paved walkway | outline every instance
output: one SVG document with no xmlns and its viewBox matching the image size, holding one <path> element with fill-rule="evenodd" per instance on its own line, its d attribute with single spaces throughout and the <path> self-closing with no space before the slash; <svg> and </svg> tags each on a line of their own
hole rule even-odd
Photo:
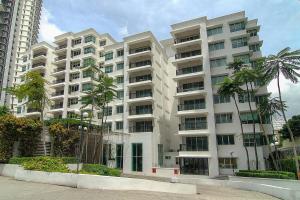
<svg viewBox="0 0 300 200">
<path fill-rule="evenodd" d="M 199 186 L 200 195 L 183 195 L 166 193 L 162 193 L 138 191 L 119 191 L 101 190 L 79 189 L 60 186 L 36 183 L 19 181 L 13 180 L 13 179 L 0 176 L 0 200 L 183 200 L 181 199 L 188 200 L 235 200 L 239 199 L 260 200 L 266 200 L 277 199 L 260 193 L 238 190 L 222 187 L 203 186 Z"/>
</svg>

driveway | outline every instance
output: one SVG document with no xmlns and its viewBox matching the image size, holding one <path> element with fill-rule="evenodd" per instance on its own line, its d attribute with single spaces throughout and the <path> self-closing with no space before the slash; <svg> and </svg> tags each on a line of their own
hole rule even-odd
<svg viewBox="0 0 300 200">
<path fill-rule="evenodd" d="M 60 186 L 29 182 L 17 181 L 10 178 L 0 176 L 0 200 L 184 200 L 221 200 L 225 199 L 232 200 L 239 199 L 262 200 L 276 199 L 276 198 L 263 194 L 255 192 L 245 191 L 222 187 L 202 186 L 198 186 L 199 195 L 185 195 L 166 193 L 149 192 L 139 191 L 118 191 L 102 190 L 80 189 Z"/>
</svg>

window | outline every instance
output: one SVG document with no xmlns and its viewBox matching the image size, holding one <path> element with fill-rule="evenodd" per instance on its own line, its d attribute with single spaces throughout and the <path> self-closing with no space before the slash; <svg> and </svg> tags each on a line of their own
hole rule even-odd
<svg viewBox="0 0 300 200">
<path fill-rule="evenodd" d="M 116 147 L 116 168 L 122 169 L 123 167 L 123 146 L 125 145 L 121 144 L 117 144 Z"/>
<path fill-rule="evenodd" d="M 118 50 L 117 52 L 117 56 L 120 57 L 124 55 L 124 50 L 122 49 L 123 50 Z"/>
<path fill-rule="evenodd" d="M 209 51 L 214 51 L 222 49 L 224 49 L 224 42 L 219 42 L 217 43 L 209 44 Z"/>
<path fill-rule="evenodd" d="M 22 72 L 26 71 L 26 66 L 22 66 L 22 71 L 21 69 Z"/>
<path fill-rule="evenodd" d="M 218 145 L 233 145 L 235 144 L 234 139 L 234 135 L 217 135 L 217 139 Z"/>
<path fill-rule="evenodd" d="M 255 111 L 253 114 L 253 118 L 251 112 L 244 112 L 246 113 L 241 113 L 241 122 L 244 124 L 248 124 L 259 123 L 258 115 Z M 254 117 L 254 121 L 253 119 Z"/>
<path fill-rule="evenodd" d="M 81 44 L 81 38 L 77 39 L 72 40 L 72 46 L 79 44 Z"/>
<path fill-rule="evenodd" d="M 230 27 L 230 32 L 234 32 L 242 30 L 246 29 L 245 28 L 245 22 L 237 22 L 239 23 L 234 23 L 229 25 Z"/>
<path fill-rule="evenodd" d="M 213 67 L 223 67 L 227 65 L 226 58 L 217 58 L 219 59 L 214 59 L 210 60 L 210 66 Z"/>
<path fill-rule="evenodd" d="M 213 76 L 211 77 L 212 83 L 212 85 L 216 85 L 221 84 L 224 80 L 226 76 L 227 78 L 227 75 L 222 75 L 220 76 Z"/>
<path fill-rule="evenodd" d="M 105 69 L 105 73 L 112 73 L 113 71 L 113 65 L 109 65 L 111 66 L 106 66 Z"/>
<path fill-rule="evenodd" d="M 117 92 L 117 98 L 119 99 L 123 99 L 124 97 L 124 91 L 122 90 L 118 91 Z"/>
<path fill-rule="evenodd" d="M 124 68 L 124 63 L 117 63 L 117 70 L 120 70 Z"/>
<path fill-rule="evenodd" d="M 69 87 L 69 93 L 70 93 L 74 92 L 79 91 L 79 85 L 72 85 L 70 86 Z"/>
<path fill-rule="evenodd" d="M 95 64 L 95 60 L 91 58 L 85 58 L 87 59 L 83 59 L 83 67 L 85 67 L 94 66 Z"/>
<path fill-rule="evenodd" d="M 219 158 L 219 168 L 226 169 L 236 169 L 237 167 L 237 158 Z"/>
<path fill-rule="evenodd" d="M 117 121 L 116 124 L 116 130 L 122 130 L 123 128 L 123 121 Z"/>
<path fill-rule="evenodd" d="M 250 56 L 248 54 L 244 54 L 246 55 L 234 56 L 234 61 L 241 61 L 246 64 L 249 63 L 250 63 Z"/>
<path fill-rule="evenodd" d="M 139 172 L 143 171 L 143 147 L 141 143 L 133 143 L 132 146 L 132 171 L 141 171 Z"/>
<path fill-rule="evenodd" d="M 80 67 L 80 61 L 74 61 L 76 62 L 71 62 L 71 69 L 78 68 Z"/>
<path fill-rule="evenodd" d="M 186 145 L 185 149 L 181 149 L 183 150 L 188 151 L 208 151 L 208 138 L 205 136 L 201 136 L 197 137 L 186 137 Z M 180 148 L 184 148 L 184 146 L 183 146 Z"/>
<path fill-rule="evenodd" d="M 99 56 L 100 58 L 104 57 L 104 52 L 102 50 L 100 53 L 99 51 Z"/>
<path fill-rule="evenodd" d="M 117 114 L 122 113 L 123 113 L 123 108 L 124 108 L 122 104 L 121 106 L 117 106 L 116 108 Z"/>
<path fill-rule="evenodd" d="M 17 107 L 17 114 L 20 114 L 22 111 L 22 107 Z"/>
<path fill-rule="evenodd" d="M 105 107 L 103 110 L 104 116 L 111 116 L 112 114 L 112 107 Z"/>
<path fill-rule="evenodd" d="M 230 96 L 216 95 L 214 95 L 213 98 L 214 104 L 229 103 L 230 103 Z"/>
<path fill-rule="evenodd" d="M 88 91 L 93 89 L 93 87 L 91 83 L 85 83 L 87 84 L 82 84 L 82 91 Z"/>
<path fill-rule="evenodd" d="M 84 48 L 84 54 L 86 54 L 90 53 L 95 54 L 95 48 L 93 47 L 88 47 Z"/>
<path fill-rule="evenodd" d="M 222 30 L 222 26 L 214 28 L 212 28 L 207 30 L 207 35 L 210 36 L 222 33 L 223 31 Z"/>
<path fill-rule="evenodd" d="M 254 134 L 252 133 L 246 133 L 243 138 L 244 144 L 246 147 L 250 147 L 254 146 L 255 141 L 254 138 Z M 262 135 L 262 133 L 256 132 L 255 136 L 256 140 L 256 145 L 258 146 L 267 145 L 266 139 L 265 136 Z M 273 139 L 273 136 L 271 135 L 269 135 L 269 139 L 272 143 Z"/>
<path fill-rule="evenodd" d="M 249 49 L 254 52 L 260 51 L 260 44 L 252 44 L 254 45 L 249 45 Z"/>
<path fill-rule="evenodd" d="M 251 37 L 257 36 L 257 30 L 255 29 L 251 29 L 253 30 L 247 30 L 247 33 L 250 34 L 250 38 Z"/>
<path fill-rule="evenodd" d="M 239 103 L 248 103 L 248 96 L 247 92 L 245 92 L 241 94 L 238 94 L 238 97 Z M 250 102 L 255 102 L 254 94 L 253 96 L 250 92 L 249 97 L 250 95 Z"/>
<path fill-rule="evenodd" d="M 116 80 L 117 84 L 121 84 L 124 83 L 124 77 L 122 76 L 120 76 L 116 78 Z"/>
<path fill-rule="evenodd" d="M 106 122 L 104 125 L 104 126 L 106 129 L 106 131 L 111 131 L 112 129 L 112 122 Z"/>
<path fill-rule="evenodd" d="M 245 38 L 240 38 L 231 40 L 232 44 L 232 48 L 237 48 L 241 47 L 246 46 L 248 45 L 248 41 L 247 38 L 243 37 Z"/>
<path fill-rule="evenodd" d="M 223 123 L 232 123 L 232 113 L 224 113 L 220 114 L 215 114 L 216 119 L 216 123 L 218 124 Z"/>
<path fill-rule="evenodd" d="M 87 36 L 84 38 L 85 42 L 86 43 L 91 42 L 95 43 L 96 39 L 94 36 L 90 35 L 91 36 Z"/>
<path fill-rule="evenodd" d="M 75 80 L 80 78 L 80 73 L 74 73 L 70 74 L 70 81 Z"/>
<path fill-rule="evenodd" d="M 78 50 L 71 51 L 71 57 L 73 57 L 77 56 L 81 54 L 81 50 L 80 49 Z"/>
<path fill-rule="evenodd" d="M 105 61 L 112 60 L 113 58 L 113 52 L 109 52 L 105 54 Z"/>
<path fill-rule="evenodd" d="M 106 40 L 101 40 L 99 43 L 100 46 L 105 46 L 106 44 Z"/>
<path fill-rule="evenodd" d="M 89 77 L 94 78 L 94 72 L 91 70 L 86 70 L 82 72 L 83 74 L 83 78 L 85 78 Z"/>
<path fill-rule="evenodd" d="M 78 98 L 69 98 L 68 101 L 68 106 L 74 105 L 78 104 Z"/>
</svg>

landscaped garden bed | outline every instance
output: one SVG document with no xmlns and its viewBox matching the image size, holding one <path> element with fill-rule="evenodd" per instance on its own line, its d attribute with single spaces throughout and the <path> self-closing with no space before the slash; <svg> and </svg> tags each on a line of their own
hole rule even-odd
<svg viewBox="0 0 300 200">
<path fill-rule="evenodd" d="M 284 179 L 291 179 L 295 180 L 296 178 L 296 177 L 295 173 L 291 172 L 279 171 L 273 171 L 255 170 L 249 170 L 251 171 L 245 170 L 239 170 L 239 172 L 236 172 L 236 176 L 250 177 L 267 178 Z"/>
</svg>

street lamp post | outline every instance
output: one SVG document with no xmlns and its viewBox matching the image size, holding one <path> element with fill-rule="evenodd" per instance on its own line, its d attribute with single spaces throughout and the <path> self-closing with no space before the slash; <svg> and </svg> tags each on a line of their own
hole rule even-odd
<svg viewBox="0 0 300 200">
<path fill-rule="evenodd" d="M 85 131 L 86 127 L 83 127 L 83 119 L 87 117 L 88 117 L 88 113 L 87 112 L 83 112 L 79 110 L 77 110 L 76 109 L 75 114 L 80 114 L 80 126 L 78 127 L 80 130 L 80 136 L 78 148 L 77 155 L 77 175 L 79 171 L 79 165 L 81 161 L 81 151 L 84 134 L 84 129 Z"/>
</svg>

